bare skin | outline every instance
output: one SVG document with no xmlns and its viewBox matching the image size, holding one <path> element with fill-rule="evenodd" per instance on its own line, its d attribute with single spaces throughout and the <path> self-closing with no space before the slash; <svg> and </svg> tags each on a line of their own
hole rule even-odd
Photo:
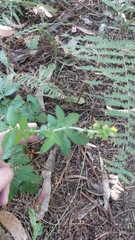
<svg viewBox="0 0 135 240">
<path fill-rule="evenodd" d="M 8 164 L 1 160 L 0 161 L 0 206 L 5 206 L 8 202 L 8 197 L 10 186 L 11 180 L 12 182 L 13 176 L 14 176 L 13 171 Z M 38 140 L 38 136 L 31 136 L 27 141 L 24 139 L 21 140 L 20 144 L 22 144 L 26 142 L 34 142 Z M 7 132 L 3 132 L 1 133 L 0 134 L 0 159 L 2 158 L 3 152 L 1 144 L 3 138 L 6 133 Z M 34 123 L 28 123 L 29 127 L 35 128 L 38 126 Z"/>
</svg>

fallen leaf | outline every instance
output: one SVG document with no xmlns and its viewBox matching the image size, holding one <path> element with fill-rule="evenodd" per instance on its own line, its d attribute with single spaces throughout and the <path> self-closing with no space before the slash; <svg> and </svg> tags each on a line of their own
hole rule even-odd
<svg viewBox="0 0 135 240">
<path fill-rule="evenodd" d="M 48 158 L 44 166 L 45 170 L 42 171 L 42 175 L 44 180 L 43 182 L 43 186 L 38 197 L 35 202 L 35 206 L 36 205 L 40 204 L 39 210 L 36 214 L 36 219 L 37 221 L 42 220 L 45 214 L 48 210 L 50 198 L 51 192 L 51 176 L 55 160 L 56 156 L 57 147 L 53 149 L 55 150 L 51 150 Z"/>
<path fill-rule="evenodd" d="M 38 100 L 41 106 L 41 109 L 44 110 L 45 110 L 45 105 L 43 99 L 43 91 L 39 89 L 38 88 L 35 96 Z"/>
<path fill-rule="evenodd" d="M 80 27 L 76 26 L 76 28 L 82 32 L 83 32 L 89 35 L 95 35 L 93 32 L 87 29 Z"/>
<path fill-rule="evenodd" d="M 96 208 L 96 205 L 92 204 L 91 203 L 91 202 L 83 208 L 79 210 L 78 215 L 78 219 L 81 220 L 89 214 L 92 210 Z"/>
<path fill-rule="evenodd" d="M 102 177 L 102 182 L 103 192 L 104 204 L 104 208 L 107 212 L 108 210 L 109 204 L 110 192 L 110 188 L 108 178 L 107 172 L 106 172 L 103 161 L 100 155 L 100 162 Z"/>
<path fill-rule="evenodd" d="M 86 18 L 82 18 L 82 19 L 87 25 L 91 25 L 92 23 L 92 21 L 90 19 Z"/>
<path fill-rule="evenodd" d="M 26 24 L 27 23 L 21 24 L 16 24 L 12 23 L 4 14 L 2 15 L 3 19 L 7 22 L 6 23 L 10 25 L 10 27 L 17 28 L 18 29 L 23 28 Z"/>
<path fill-rule="evenodd" d="M 9 37 L 13 35 L 14 33 L 14 29 L 10 27 L 6 26 L 0 25 L 0 37 Z"/>
<path fill-rule="evenodd" d="M 0 223 L 9 231 L 12 236 L 13 236 L 14 240 L 28 240 L 28 238 L 26 234 L 25 230 L 22 225 L 20 221 L 11 213 L 7 211 L 0 211 Z"/>
<path fill-rule="evenodd" d="M 110 190 L 111 198 L 114 200 L 118 200 L 120 196 L 121 192 L 125 191 L 124 190 L 122 187 L 122 186 L 117 175 L 111 174 L 109 176 L 110 180 L 109 178 L 109 183 L 113 185 L 112 186 Z"/>
<path fill-rule="evenodd" d="M 63 42 L 61 41 L 60 40 L 58 35 L 56 35 L 55 40 L 57 44 L 61 45 L 66 55 L 68 55 L 70 53 L 68 49 L 68 48 L 65 47 Z"/>
<path fill-rule="evenodd" d="M 48 16 L 46 17 L 51 18 L 54 16 L 48 11 L 46 6 L 38 6 L 33 8 L 33 12 L 37 15 L 38 14 L 42 14 L 44 16 Z"/>
</svg>

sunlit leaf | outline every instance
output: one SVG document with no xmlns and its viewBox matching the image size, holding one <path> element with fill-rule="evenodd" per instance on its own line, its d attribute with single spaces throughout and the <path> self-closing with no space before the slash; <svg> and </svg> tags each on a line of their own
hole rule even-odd
<svg viewBox="0 0 135 240">
<path fill-rule="evenodd" d="M 12 130 L 7 133 L 6 134 L 3 138 L 2 143 L 2 147 L 4 151 L 6 151 L 12 147 L 13 147 L 14 142 L 16 137 L 16 133 L 15 130 Z"/>
<path fill-rule="evenodd" d="M 8 128 L 8 126 L 2 121 L 0 121 L 0 132 L 6 131 Z"/>
<path fill-rule="evenodd" d="M 77 122 L 79 118 L 79 114 L 75 113 L 70 113 L 69 115 L 65 117 L 64 121 L 67 126 L 70 126 L 76 123 L 77 123 Z"/>
<path fill-rule="evenodd" d="M 60 122 L 62 122 L 65 116 L 64 113 L 64 111 L 57 105 L 55 109 L 57 118 L 58 118 Z"/>
<path fill-rule="evenodd" d="M 53 146 L 55 142 L 54 141 L 52 137 L 51 139 L 47 139 L 43 145 L 42 146 L 40 150 L 40 152 L 41 154 L 46 152 Z"/>
<path fill-rule="evenodd" d="M 65 129 L 67 130 L 64 130 L 65 134 L 71 139 L 71 141 L 78 145 L 85 145 L 89 142 L 86 136 L 84 135 L 80 132 L 73 132 L 73 131 L 69 129 Z"/>
</svg>

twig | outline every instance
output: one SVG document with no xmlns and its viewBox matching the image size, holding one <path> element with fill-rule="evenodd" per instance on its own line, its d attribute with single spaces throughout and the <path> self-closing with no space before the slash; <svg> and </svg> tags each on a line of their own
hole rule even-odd
<svg viewBox="0 0 135 240">
<path fill-rule="evenodd" d="M 106 216 L 106 211 L 102 208 L 101 207 L 98 203 L 89 197 L 84 193 L 81 191 L 79 192 L 90 201 L 103 212 L 104 212 Z"/>
<path fill-rule="evenodd" d="M 76 146 L 73 152 L 72 152 L 67 161 L 66 166 L 63 170 L 60 176 L 59 180 L 56 185 L 52 192 L 51 197 L 52 198 L 59 185 L 60 184 L 65 173 L 67 169 L 69 163 L 76 149 Z"/>
<path fill-rule="evenodd" d="M 82 148 L 81 146 L 80 148 L 81 152 L 85 158 L 88 164 L 91 168 L 93 172 L 93 173 L 96 177 L 97 178 L 100 185 L 102 188 L 102 184 L 94 168 L 92 164 L 89 160 Z"/>
</svg>

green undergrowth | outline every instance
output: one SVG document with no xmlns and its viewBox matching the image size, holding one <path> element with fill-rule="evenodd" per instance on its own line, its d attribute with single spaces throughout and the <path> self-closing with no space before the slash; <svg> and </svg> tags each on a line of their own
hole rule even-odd
<svg viewBox="0 0 135 240">
<path fill-rule="evenodd" d="M 129 9 L 128 1 L 122 1 L 124 5 L 118 5 L 113 2 L 110 6 L 109 1 L 102 1 L 118 13 L 119 17 L 116 24 L 120 23 L 120 30 L 114 40 L 107 39 L 106 35 L 98 36 L 84 36 L 72 37 L 77 42 L 77 46 L 66 45 L 73 57 L 85 62 L 84 66 L 76 66 L 77 69 L 90 73 L 90 77 L 84 81 L 84 84 L 97 85 L 105 84 L 93 76 L 102 76 L 110 80 L 110 85 L 113 91 L 102 96 L 106 104 L 106 114 L 111 117 L 121 119 L 121 125 L 124 130 L 120 131 L 116 134 L 117 130 L 111 123 L 108 126 L 105 121 L 101 124 L 97 123 L 87 129 L 78 127 L 77 123 L 79 119 L 79 114 L 73 112 L 66 115 L 59 105 L 54 109 L 54 115 L 48 114 L 47 116 L 41 109 L 40 104 L 36 97 L 28 94 L 25 100 L 18 94 L 18 90 L 23 86 L 21 84 L 26 83 L 32 88 L 36 87 L 46 96 L 60 100 L 63 95 L 62 91 L 54 84 L 50 80 L 52 76 L 56 77 L 57 67 L 57 47 L 55 42 L 50 33 L 42 28 L 48 26 L 41 16 L 41 23 L 37 25 L 33 25 L 17 31 L 11 39 L 11 43 L 18 35 L 27 36 L 30 32 L 37 33 L 27 46 L 30 51 L 37 50 L 39 42 L 42 37 L 47 36 L 53 48 L 54 55 L 52 63 L 46 66 L 40 64 L 36 77 L 29 73 L 18 74 L 14 71 L 7 55 L 3 48 L 0 52 L 0 61 L 6 68 L 7 74 L 3 73 L 0 74 L 0 132 L 7 131 L 2 142 L 2 147 L 4 151 L 3 160 L 8 162 L 14 170 L 14 178 L 11 184 L 10 200 L 16 195 L 19 190 L 21 193 L 28 192 L 34 195 L 38 190 L 38 185 L 41 180 L 39 176 L 35 174 L 33 167 L 28 156 L 24 153 L 27 146 L 19 146 L 22 136 L 26 141 L 31 136 L 38 135 L 39 139 L 42 143 L 40 153 L 42 154 L 50 150 L 54 145 L 58 145 L 65 158 L 70 154 L 71 144 L 83 145 L 84 146 L 89 142 L 91 138 L 99 137 L 105 140 L 112 139 L 117 146 L 119 154 L 117 158 L 110 161 L 106 159 L 106 161 L 111 167 L 107 167 L 108 171 L 115 173 L 124 181 L 129 183 L 129 177 L 135 178 L 125 167 L 128 156 L 135 153 L 134 140 L 135 111 L 134 110 L 134 90 L 135 73 L 134 69 L 135 59 L 135 45 L 134 40 L 128 39 L 119 40 L 119 36 L 124 31 L 129 29 L 133 35 L 135 31 L 134 19 L 125 21 L 124 17 L 132 8 L 132 1 Z M 19 22 L 22 15 L 22 6 L 27 9 L 38 4 L 44 5 L 39 1 L 17 1 L 13 0 L 7 7 L 7 1 L 1 1 L 3 13 L 7 17 L 14 22 Z M 72 102 L 85 103 L 81 97 L 78 99 L 66 98 Z M 38 125 L 37 129 L 29 127 L 28 122 L 36 122 Z M 50 13 L 54 12 L 53 8 L 44 6 Z M 0 18 L 1 23 L 5 24 L 4 18 Z M 14 82 L 14 79 L 18 79 L 18 83 Z M 9 11 L 12 10 L 12 17 Z"/>
<path fill-rule="evenodd" d="M 40 151 L 41 155 L 46 152 L 55 145 L 58 145 L 61 151 L 66 158 L 70 154 L 71 144 L 72 143 L 79 145 L 85 145 L 89 142 L 89 138 L 96 137 L 100 137 L 104 140 L 108 140 L 109 137 L 114 137 L 117 131 L 115 128 L 107 125 L 101 126 L 97 123 L 90 129 L 80 128 L 76 126 L 79 119 L 79 113 L 69 113 L 66 117 L 63 110 L 58 106 L 56 106 L 55 111 L 55 116 L 50 114 L 46 115 L 45 113 L 41 111 L 41 107 L 39 102 L 36 98 L 31 95 L 27 95 L 27 99 L 24 101 L 20 95 L 16 93 L 19 88 L 18 83 L 9 83 L 5 84 L 5 82 L 1 77 L 0 80 L 0 132 L 6 131 L 5 135 L 2 142 L 2 147 L 4 154 L 2 159 L 8 162 L 14 171 L 14 178 L 11 184 L 10 199 L 12 199 L 19 189 L 21 193 L 28 192 L 32 194 L 36 193 L 38 189 L 38 184 L 41 178 L 33 173 L 33 167 L 30 163 L 30 160 L 28 156 L 24 154 L 25 149 L 25 145 L 20 147 L 19 143 L 23 137 L 26 141 L 30 136 L 38 135 L 39 140 L 41 140 L 42 144 Z M 30 128 L 27 122 L 36 122 L 41 126 L 37 128 Z M 15 92 L 15 96 L 13 99 L 11 98 Z"/>
<path fill-rule="evenodd" d="M 105 93 L 101 96 L 97 96 L 94 93 L 93 97 L 97 97 L 104 99 L 106 106 L 106 115 L 111 117 L 116 120 L 116 127 L 117 125 L 117 119 L 120 124 L 118 124 L 118 132 L 117 137 L 115 141 L 118 151 L 118 156 L 111 160 L 105 159 L 108 164 L 107 171 L 117 173 L 120 178 L 125 181 L 128 182 L 124 175 L 134 177 L 126 168 L 126 164 L 129 157 L 131 158 L 135 156 L 135 143 L 134 139 L 135 123 L 135 51 L 135 39 L 134 35 L 135 31 L 135 18 L 128 20 L 127 17 L 129 13 L 134 13 L 135 9 L 132 2 L 126 1 L 122 1 L 118 3 L 115 1 L 110 1 L 104 0 L 103 2 L 108 5 L 108 12 L 114 10 L 117 17 L 117 22 L 113 21 L 117 26 L 119 23 L 119 30 L 117 34 L 114 39 L 107 39 L 107 37 L 104 33 L 99 36 L 80 36 L 72 37 L 73 41 L 77 43 L 76 45 L 70 45 L 68 44 L 63 47 L 68 48 L 71 54 L 76 58 L 83 61 L 85 64 L 81 66 L 76 66 L 77 69 L 90 73 L 88 79 L 83 80 L 85 85 L 98 86 L 106 84 L 105 81 L 110 82 L 110 92 Z M 123 37 L 121 41 L 119 38 L 123 33 Z M 126 31 L 128 32 L 130 38 L 129 40 Z"/>
</svg>

